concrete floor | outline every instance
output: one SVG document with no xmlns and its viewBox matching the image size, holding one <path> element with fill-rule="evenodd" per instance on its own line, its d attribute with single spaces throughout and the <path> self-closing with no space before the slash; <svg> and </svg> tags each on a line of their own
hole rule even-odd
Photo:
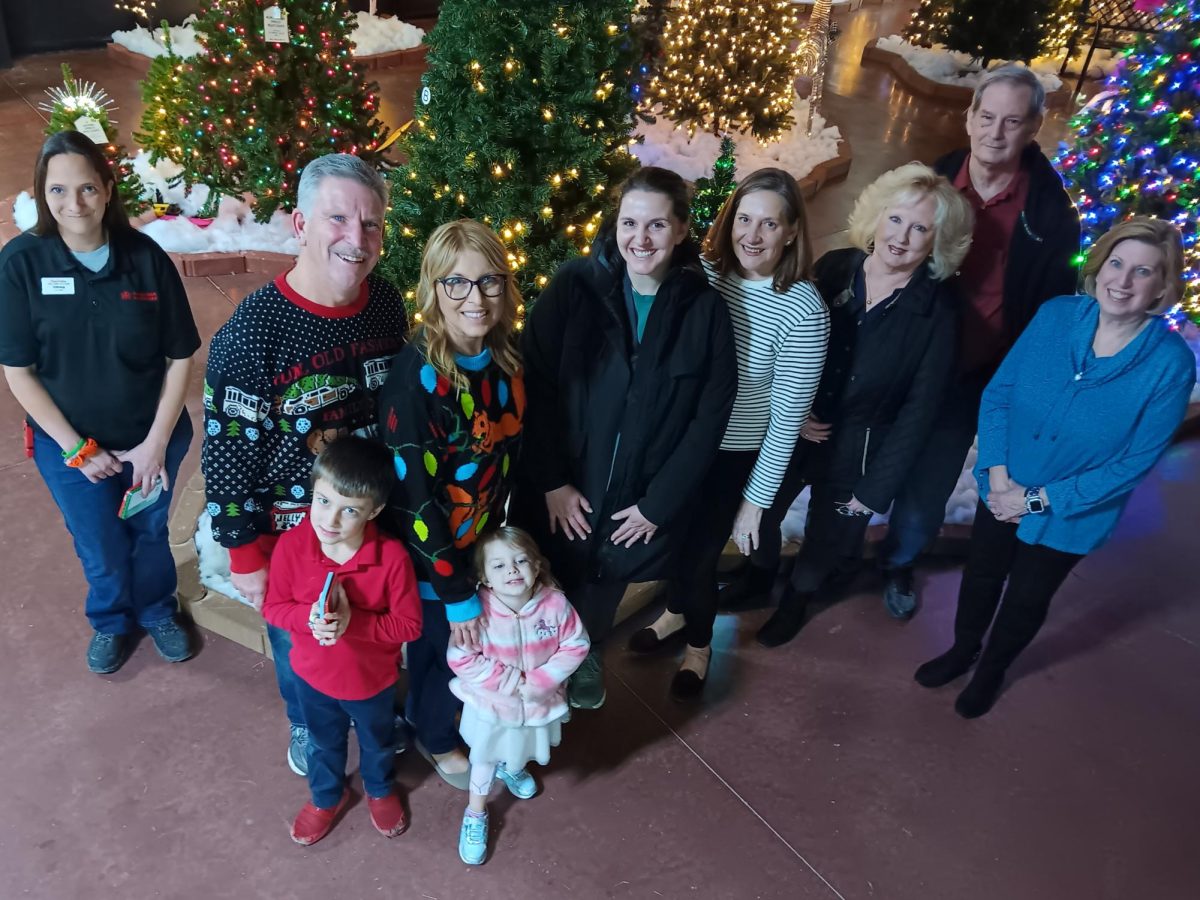
<svg viewBox="0 0 1200 900">
<path fill-rule="evenodd" d="M 846 599 L 820 611 L 792 645 L 768 652 L 752 641 L 766 610 L 719 617 L 712 677 L 703 703 L 691 709 L 669 702 L 665 689 L 675 661 L 632 659 L 613 641 L 608 703 L 598 713 L 576 714 L 532 801 L 494 800 L 491 860 L 479 870 L 462 866 L 454 849 L 464 796 L 444 785 L 413 752 L 398 764 L 414 823 L 407 835 L 387 843 L 371 829 L 361 800 L 326 840 L 307 850 L 291 844 L 286 826 L 307 793 L 283 763 L 287 731 L 268 662 L 239 646 L 208 635 L 194 661 L 168 667 L 145 644 L 114 677 L 90 676 L 82 661 L 89 631 L 80 609 L 85 586 L 60 518 L 19 443 L 17 406 L 0 390 L 0 490 L 10 512 L 0 520 L 4 620 L 0 627 L 0 758 L 7 760 L 0 815 L 0 898 L 246 898 L 314 900 L 493 898 L 886 898 L 890 900 L 1180 900 L 1197 896 L 1200 866 L 1195 849 L 1199 746 L 1200 628 L 1193 549 L 1200 490 L 1200 441 L 1179 442 L 1136 494 L 1113 542 L 1080 564 L 1060 593 L 1043 634 L 1014 668 L 1012 684 L 989 716 L 966 723 L 951 711 L 956 686 L 928 692 L 910 680 L 915 666 L 947 645 L 959 575 L 951 565 L 922 572 L 923 610 L 905 626 L 886 618 L 876 583 L 864 577 Z M 896 30 L 911 3 L 885 3 L 845 16 L 826 98 L 827 113 L 853 144 L 851 177 L 816 197 L 810 215 L 821 249 L 836 244 L 855 194 L 878 173 L 912 158 L 928 160 L 963 141 L 960 111 L 911 96 L 884 71 L 859 67 L 864 41 Z M 101 51 L 27 58 L 0 76 L 0 196 L 26 188 L 44 122 L 36 107 L 63 60 L 116 96 L 126 133 L 139 116 L 135 75 L 109 65 Z M 206 340 L 260 278 L 188 278 L 189 296 Z M 418 79 L 414 73 L 383 72 L 384 116 L 393 125 L 405 120 Z M 1061 117 L 1048 121 L 1043 137 L 1051 143 L 1064 127 Z M 199 370 L 188 406 L 199 412 Z"/>
</svg>

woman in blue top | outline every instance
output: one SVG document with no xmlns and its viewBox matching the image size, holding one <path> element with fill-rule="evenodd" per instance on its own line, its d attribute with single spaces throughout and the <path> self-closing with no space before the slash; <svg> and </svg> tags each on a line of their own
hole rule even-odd
<svg viewBox="0 0 1200 900">
<path fill-rule="evenodd" d="M 1183 339 L 1155 315 L 1173 305 L 1183 293 L 1183 250 L 1179 232 L 1166 222 L 1139 217 L 1117 225 L 1097 241 L 1082 269 L 1086 295 L 1058 298 L 1045 304 L 1005 359 L 985 391 L 980 412 L 976 474 L 980 495 L 967 566 L 961 583 L 952 649 L 918 668 L 914 678 L 925 687 L 939 687 L 964 674 L 979 656 L 976 674 L 956 700 L 955 710 L 966 719 L 984 715 L 995 703 L 1007 668 L 1038 633 L 1055 592 L 1078 561 L 1109 538 L 1131 493 L 1161 455 L 1184 416 L 1195 378 L 1195 359 Z M 983 637 L 995 617 L 986 648 Z"/>
</svg>

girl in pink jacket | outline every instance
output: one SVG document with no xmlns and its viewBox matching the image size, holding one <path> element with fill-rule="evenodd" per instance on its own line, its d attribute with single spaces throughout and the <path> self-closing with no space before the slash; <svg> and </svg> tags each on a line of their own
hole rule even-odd
<svg viewBox="0 0 1200 900">
<path fill-rule="evenodd" d="M 517 798 L 528 799 L 537 793 L 537 784 L 525 767 L 531 759 L 546 765 L 551 747 L 560 744 L 562 723 L 568 716 L 565 683 L 587 655 L 590 643 L 582 622 L 551 576 L 548 565 L 532 538 L 520 529 L 503 526 L 477 544 L 475 558 L 480 580 L 479 594 L 485 613 L 478 647 L 449 646 L 447 660 L 456 677 L 450 682 L 450 690 L 465 703 L 459 730 L 470 751 L 469 801 L 459 836 L 459 856 L 466 864 L 479 865 L 486 858 L 487 797 L 497 776 Z"/>
</svg>

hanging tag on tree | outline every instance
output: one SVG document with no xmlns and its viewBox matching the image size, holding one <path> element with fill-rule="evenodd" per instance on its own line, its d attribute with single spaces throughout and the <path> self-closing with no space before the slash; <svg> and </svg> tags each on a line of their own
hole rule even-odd
<svg viewBox="0 0 1200 900">
<path fill-rule="evenodd" d="M 287 13 L 282 11 L 279 6 L 272 6 L 265 9 L 263 22 L 264 38 L 267 42 L 286 43 L 290 41 Z"/>
<path fill-rule="evenodd" d="M 92 116 L 82 115 L 75 120 L 74 124 L 75 130 L 83 134 L 96 144 L 108 144 L 108 138 L 100 122 Z"/>
<path fill-rule="evenodd" d="M 420 96 L 422 104 L 428 106 L 431 101 L 431 90 L 428 86 L 424 86 L 421 91 Z"/>
</svg>

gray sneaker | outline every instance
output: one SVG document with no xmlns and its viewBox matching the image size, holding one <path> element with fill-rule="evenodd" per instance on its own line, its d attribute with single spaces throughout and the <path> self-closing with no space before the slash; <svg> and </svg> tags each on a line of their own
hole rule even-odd
<svg viewBox="0 0 1200 900">
<path fill-rule="evenodd" d="M 87 665 L 90 672 L 97 674 L 110 674 L 116 672 L 128 658 L 131 645 L 129 635 L 95 632 L 90 640 L 87 653 Z"/>
<path fill-rule="evenodd" d="M 603 661 L 600 650 L 591 649 L 575 673 L 570 677 L 568 685 L 568 698 L 571 706 L 580 709 L 596 709 L 602 706 L 606 698 Z"/>
<path fill-rule="evenodd" d="M 307 750 L 309 735 L 307 728 L 301 725 L 290 724 L 290 740 L 287 755 L 287 765 L 296 774 L 306 778 L 308 769 Z"/>
</svg>

